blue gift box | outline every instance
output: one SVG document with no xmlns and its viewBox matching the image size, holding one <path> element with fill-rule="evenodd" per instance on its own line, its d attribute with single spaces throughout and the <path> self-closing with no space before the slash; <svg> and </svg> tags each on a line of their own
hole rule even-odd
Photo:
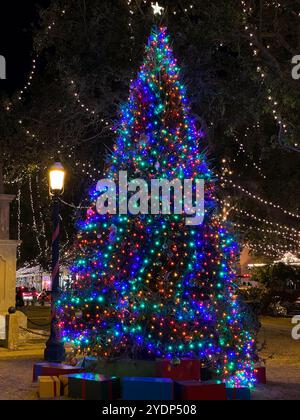
<svg viewBox="0 0 300 420">
<path fill-rule="evenodd" d="M 165 400 L 165 401 L 174 399 L 174 384 L 173 380 L 165 378 L 152 378 L 148 377 L 144 378 L 140 377 L 124 377 L 122 380 L 122 399 L 125 400 Z"/>
<path fill-rule="evenodd" d="M 226 391 L 226 395 L 228 400 L 251 400 L 251 392 L 249 388 L 227 388 Z"/>
</svg>

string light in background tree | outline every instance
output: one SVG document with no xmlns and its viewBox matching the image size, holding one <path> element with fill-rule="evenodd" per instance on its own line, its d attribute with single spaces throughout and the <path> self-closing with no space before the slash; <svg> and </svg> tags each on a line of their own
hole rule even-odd
<svg viewBox="0 0 300 420">
<path fill-rule="evenodd" d="M 230 185 L 234 188 L 236 188 L 244 193 L 253 199 L 263 204 L 274 208 L 281 211 L 286 215 L 296 218 L 300 218 L 300 216 L 296 213 L 291 212 L 285 209 L 281 206 L 273 203 L 273 202 L 266 200 L 257 195 L 252 193 L 246 189 L 239 185 L 235 183 L 230 179 L 221 176 L 220 179 L 223 182 Z"/>
<path fill-rule="evenodd" d="M 266 249 L 270 251 L 274 251 L 278 256 L 282 256 L 283 255 L 287 252 L 293 252 L 291 253 L 298 252 L 298 248 L 296 246 L 292 248 L 292 247 L 278 243 L 272 245 L 267 243 L 261 243 L 263 244 L 252 242 L 249 245 L 250 249 L 252 247 L 258 249 Z"/>
<path fill-rule="evenodd" d="M 261 228 L 256 226 L 255 227 L 248 224 L 247 225 L 243 223 L 232 223 L 233 226 L 256 232 L 273 235 L 280 236 L 284 239 L 291 242 L 296 243 L 299 247 L 300 243 L 300 237 L 299 235 L 291 236 L 285 234 L 284 232 L 276 230 L 266 229 Z"/>
<path fill-rule="evenodd" d="M 37 226 L 36 214 L 35 212 L 33 199 L 32 182 L 32 178 L 30 173 L 28 176 L 29 193 L 30 197 L 30 202 L 32 213 L 32 223 L 33 230 L 35 234 L 36 241 L 40 252 L 42 254 L 43 251 L 41 246 L 40 237 L 40 232 Z"/>
<path fill-rule="evenodd" d="M 22 89 L 20 89 L 16 95 L 16 100 L 18 101 L 22 101 L 26 92 L 28 92 L 32 84 L 33 80 L 34 77 L 36 73 L 38 60 L 39 58 L 39 54 L 35 54 L 34 58 L 32 59 L 30 72 L 24 85 Z M 45 32 L 48 36 L 50 32 L 55 26 L 55 21 L 50 22 L 52 23 L 48 23 L 46 29 L 45 27 Z M 11 102 L 5 106 L 6 111 L 10 111 L 14 108 L 14 104 L 15 103 Z M 60 13 L 60 16 L 64 16 L 67 10 L 63 9 L 62 9 Z"/>
<path fill-rule="evenodd" d="M 276 259 L 282 256 L 282 253 L 277 250 L 275 251 L 266 250 L 265 247 L 262 247 L 253 243 L 246 243 L 245 242 L 244 247 L 247 247 L 252 253 L 261 255 L 269 259 L 271 259 L 270 258 L 274 260 L 276 257 Z"/>
<path fill-rule="evenodd" d="M 259 44 L 256 33 L 256 28 L 250 25 L 248 21 L 250 15 L 252 15 L 253 9 L 252 7 L 248 5 L 246 0 L 242 0 L 240 2 L 244 16 L 244 30 L 246 35 L 249 40 L 249 45 L 252 50 L 253 57 L 257 57 L 259 54 Z M 284 122 L 279 110 L 279 104 L 277 99 L 275 99 L 275 95 L 270 87 L 267 90 L 266 100 L 271 106 L 273 118 L 278 125 L 280 129 L 280 136 L 282 132 L 286 134 L 288 133 L 288 123 Z M 266 85 L 268 78 L 268 72 L 267 68 L 263 68 L 262 65 L 257 66 L 257 71 L 260 75 L 262 83 Z M 298 146 L 300 144 L 296 143 L 292 146 L 295 150 L 299 151 Z M 267 45 L 266 49 L 269 49 L 271 46 Z"/>
<path fill-rule="evenodd" d="M 83 102 L 80 98 L 79 92 L 76 89 L 75 83 L 73 79 L 72 81 L 71 79 L 70 84 L 73 88 L 74 92 L 73 95 L 75 99 L 82 109 L 86 112 L 90 114 L 95 117 L 95 116 L 98 117 L 99 116 L 96 111 L 95 109 L 91 109 L 90 107 L 83 103 Z M 101 118 L 100 121 L 107 127 L 112 131 L 113 129 L 110 123 L 103 118 Z"/>
<path fill-rule="evenodd" d="M 289 226 L 284 225 L 259 217 L 258 216 L 240 208 L 233 207 L 232 210 L 233 211 L 259 222 L 282 229 L 283 231 L 290 232 L 291 235 L 295 235 L 295 237 L 299 237 L 300 232 L 294 228 Z"/>
<path fill-rule="evenodd" d="M 234 137 L 235 142 L 239 145 L 239 150 L 238 155 L 241 151 L 249 160 L 250 164 L 251 165 L 256 169 L 258 173 L 263 179 L 267 179 L 267 178 L 264 174 L 262 169 L 252 158 L 246 150 L 245 146 L 244 145 L 238 138 L 235 134 Z M 250 131 L 250 129 L 248 126 L 245 130 Z M 247 131 L 244 136 L 247 137 L 248 137 Z M 247 167 L 248 165 L 249 164 L 244 165 Z"/>
<path fill-rule="evenodd" d="M 22 227 L 21 216 L 21 186 L 19 183 L 18 187 L 17 200 L 17 238 L 20 243 L 21 240 L 21 231 Z M 18 246 L 17 251 L 17 258 L 20 259 L 21 257 L 21 246 Z"/>
</svg>

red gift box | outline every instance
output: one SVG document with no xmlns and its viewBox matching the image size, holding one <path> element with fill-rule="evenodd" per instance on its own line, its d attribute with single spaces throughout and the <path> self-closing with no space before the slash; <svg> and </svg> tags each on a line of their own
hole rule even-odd
<svg viewBox="0 0 300 420">
<path fill-rule="evenodd" d="M 257 384 L 267 384 L 266 369 L 265 367 L 258 367 L 254 369 L 254 375 L 256 383 Z"/>
<path fill-rule="evenodd" d="M 200 360 L 192 359 L 181 359 L 179 364 L 175 364 L 168 360 L 156 360 L 156 376 L 162 378 L 168 378 L 177 381 L 200 380 L 201 372 L 201 364 Z"/>
<path fill-rule="evenodd" d="M 201 383 L 197 381 L 181 381 L 175 383 L 175 395 L 177 400 L 200 401 L 207 401 L 220 400 L 222 401 L 227 400 L 226 392 L 226 388 L 225 384 L 211 384 Z"/>
<path fill-rule="evenodd" d="M 82 368 L 76 367 L 71 366 L 58 363 L 50 363 L 45 362 L 41 363 L 38 363 L 34 364 L 33 371 L 33 382 L 36 382 L 40 376 L 58 376 L 71 374 L 80 373 L 84 371 Z"/>
</svg>

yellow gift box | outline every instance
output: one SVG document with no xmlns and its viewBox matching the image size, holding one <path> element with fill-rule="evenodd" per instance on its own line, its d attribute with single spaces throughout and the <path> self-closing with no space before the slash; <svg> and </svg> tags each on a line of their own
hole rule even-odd
<svg viewBox="0 0 300 420">
<path fill-rule="evenodd" d="M 60 382 L 60 386 L 61 396 L 65 396 L 68 397 L 68 376 L 66 376 L 60 375 L 59 378 Z"/>
<path fill-rule="evenodd" d="M 60 397 L 60 381 L 58 377 L 52 376 L 46 376 L 42 377 L 42 376 L 38 378 L 38 393 L 40 398 L 51 398 Z"/>
</svg>

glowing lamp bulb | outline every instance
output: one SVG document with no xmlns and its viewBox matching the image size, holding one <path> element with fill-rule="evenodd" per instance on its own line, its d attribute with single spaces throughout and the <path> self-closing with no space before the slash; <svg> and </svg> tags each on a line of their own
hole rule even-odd
<svg viewBox="0 0 300 420">
<path fill-rule="evenodd" d="M 52 195 L 57 194 L 62 194 L 64 189 L 65 173 L 64 167 L 61 163 L 57 162 L 50 169 L 49 174 L 50 188 L 50 192 Z"/>
</svg>

